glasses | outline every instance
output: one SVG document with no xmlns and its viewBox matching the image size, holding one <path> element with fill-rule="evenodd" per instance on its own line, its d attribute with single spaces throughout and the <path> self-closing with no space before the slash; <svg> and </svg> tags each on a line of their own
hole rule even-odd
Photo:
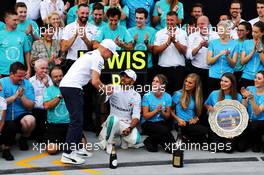
<svg viewBox="0 0 264 175">
<path fill-rule="evenodd" d="M 229 8 L 232 10 L 240 10 L 242 8 Z"/>
</svg>

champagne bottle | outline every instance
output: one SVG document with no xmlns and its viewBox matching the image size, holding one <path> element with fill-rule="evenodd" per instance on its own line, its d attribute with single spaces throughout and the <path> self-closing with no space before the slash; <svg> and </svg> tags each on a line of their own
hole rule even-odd
<svg viewBox="0 0 264 175">
<path fill-rule="evenodd" d="M 181 148 L 182 134 L 181 128 L 179 128 L 178 133 L 177 142 L 179 143 L 176 143 L 177 147 L 177 149 L 173 151 L 173 156 L 172 163 L 173 167 L 179 168 L 183 167 L 184 152 Z"/>
<path fill-rule="evenodd" d="M 117 168 L 117 163 L 118 165 L 117 160 L 117 156 L 115 148 L 115 146 L 113 143 L 112 150 L 110 155 L 110 159 L 109 166 L 112 170 L 113 169 Z"/>
</svg>

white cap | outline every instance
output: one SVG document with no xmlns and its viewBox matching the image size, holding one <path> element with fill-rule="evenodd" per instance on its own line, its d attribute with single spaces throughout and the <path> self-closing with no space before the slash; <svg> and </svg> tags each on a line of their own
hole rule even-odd
<svg viewBox="0 0 264 175">
<path fill-rule="evenodd" d="M 127 70 L 120 72 L 120 75 L 126 74 L 127 76 L 133 79 L 133 81 L 136 81 L 137 77 L 136 73 L 131 69 L 127 69 Z"/>
<path fill-rule="evenodd" d="M 117 46 L 115 42 L 113 40 L 109 39 L 105 39 L 99 44 L 104 47 L 105 47 L 105 48 L 110 50 L 113 54 L 119 56 L 117 52 L 116 53 Z"/>
</svg>

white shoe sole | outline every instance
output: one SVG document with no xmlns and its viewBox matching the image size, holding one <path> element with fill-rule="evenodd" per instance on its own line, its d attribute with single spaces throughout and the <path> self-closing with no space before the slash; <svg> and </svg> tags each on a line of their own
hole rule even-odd
<svg viewBox="0 0 264 175">
<path fill-rule="evenodd" d="M 65 164 L 69 164 L 80 165 L 85 163 L 85 160 L 81 161 L 79 161 L 79 162 L 71 158 L 69 158 L 64 156 L 61 158 L 61 162 Z"/>
</svg>

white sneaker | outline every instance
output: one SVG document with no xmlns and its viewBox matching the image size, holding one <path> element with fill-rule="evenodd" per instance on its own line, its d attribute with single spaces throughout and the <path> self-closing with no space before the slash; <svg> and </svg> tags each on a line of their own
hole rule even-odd
<svg viewBox="0 0 264 175">
<path fill-rule="evenodd" d="M 137 148 L 135 149 L 139 148 L 144 147 L 144 144 L 143 143 L 140 143 L 136 144 L 132 145 L 134 144 L 128 144 L 128 147 L 131 148 Z"/>
<path fill-rule="evenodd" d="M 97 144 L 100 148 L 101 150 L 105 150 L 106 149 L 107 141 L 105 140 L 103 140 L 97 143 Z"/>
<path fill-rule="evenodd" d="M 63 153 L 61 158 L 61 162 L 67 164 L 75 164 L 77 165 L 85 163 L 85 160 L 79 157 L 78 156 L 75 151 L 73 151 L 69 154 L 65 153 Z"/>
<path fill-rule="evenodd" d="M 93 153 L 89 152 L 84 148 L 77 150 L 76 153 L 77 155 L 82 157 L 85 158 L 92 157 L 93 155 Z"/>
<path fill-rule="evenodd" d="M 107 154 L 111 154 L 112 150 L 112 144 L 110 143 L 108 143 L 106 147 L 106 152 Z"/>
</svg>

